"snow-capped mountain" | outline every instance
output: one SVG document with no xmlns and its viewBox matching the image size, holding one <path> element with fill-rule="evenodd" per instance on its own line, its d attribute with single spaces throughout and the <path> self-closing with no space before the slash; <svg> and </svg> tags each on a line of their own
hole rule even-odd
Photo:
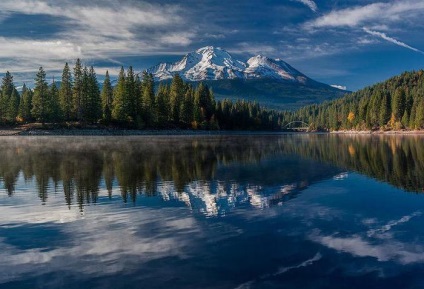
<svg viewBox="0 0 424 289">
<path fill-rule="evenodd" d="M 154 75 L 156 81 L 163 81 L 171 79 L 177 73 L 186 81 L 196 82 L 203 81 L 213 89 L 214 95 L 218 100 L 224 99 L 256 101 L 269 108 L 280 109 L 296 109 L 309 104 L 317 103 L 343 96 L 347 92 L 323 83 L 318 82 L 308 77 L 280 59 L 273 59 L 260 55 L 252 57 L 245 62 L 234 58 L 225 49 L 207 46 L 184 56 L 180 61 L 173 63 L 162 63 L 146 71 Z"/>
<path fill-rule="evenodd" d="M 251 58 L 246 62 L 235 59 L 224 49 L 208 46 L 199 49 L 184 56 L 183 59 L 175 63 L 162 63 L 149 69 L 148 72 L 153 74 L 156 80 L 159 81 L 172 78 L 174 74 L 178 73 L 184 80 L 191 81 L 219 80 L 230 79 L 259 79 L 263 78 L 280 80 L 301 83 L 305 83 L 308 79 L 307 77 L 282 60 L 278 59 L 273 59 L 260 55 L 255 56 Z"/>
</svg>

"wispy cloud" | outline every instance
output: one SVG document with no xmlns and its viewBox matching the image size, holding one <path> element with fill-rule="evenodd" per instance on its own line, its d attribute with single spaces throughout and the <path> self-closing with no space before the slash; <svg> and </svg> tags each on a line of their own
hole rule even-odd
<svg viewBox="0 0 424 289">
<path fill-rule="evenodd" d="M 424 10 L 424 1 L 412 0 L 404 1 L 402 0 L 389 3 L 381 2 L 370 4 L 363 6 L 358 6 L 339 10 L 335 10 L 323 15 L 316 19 L 306 24 L 305 27 L 309 28 L 332 27 L 354 27 L 361 26 L 368 23 L 378 21 L 392 22 L 401 21 L 407 12 L 410 17 L 417 13 L 423 14 Z"/>
<path fill-rule="evenodd" d="M 341 90 L 347 90 L 347 87 L 345 86 L 334 84 L 330 86 L 333 86 L 331 87 L 337 88 Z"/>
<path fill-rule="evenodd" d="M 299 2 L 307 6 L 307 7 L 314 12 L 317 12 L 318 8 L 316 3 L 312 0 L 296 0 L 294 1 Z"/>
<path fill-rule="evenodd" d="M 364 27 L 363 30 L 367 33 L 371 35 L 379 37 L 387 41 L 399 46 L 412 50 L 419 53 L 424 54 L 424 52 L 407 44 L 397 40 L 393 38 L 388 36 L 384 33 L 370 30 L 368 28 Z"/>
<path fill-rule="evenodd" d="M 60 33 L 52 34 L 45 40 L 32 40 L 30 35 L 19 37 L 13 35 L 0 37 L 0 64 L 3 69 L 9 69 L 15 72 L 22 72 L 32 70 L 40 65 L 58 68 L 58 61 L 63 66 L 63 61 L 78 58 L 108 60 L 115 63 L 114 58 L 125 56 L 154 54 L 165 50 L 169 47 L 185 47 L 191 43 L 196 34 L 194 30 L 186 27 L 185 19 L 181 17 L 180 7 L 175 5 L 158 5 L 140 1 L 136 4 L 128 2 L 120 2 L 118 7 L 116 2 L 107 0 L 100 6 L 94 4 L 63 0 L 54 1 L 44 0 L 2 0 L 0 4 L 1 17 L 0 22 L 16 14 L 37 15 L 44 15 L 56 17 L 64 28 Z M 35 62 L 41 63 L 34 66 Z"/>
</svg>

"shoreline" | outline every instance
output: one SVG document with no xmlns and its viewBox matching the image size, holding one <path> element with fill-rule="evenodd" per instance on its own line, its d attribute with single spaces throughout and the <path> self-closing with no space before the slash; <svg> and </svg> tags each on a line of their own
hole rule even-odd
<svg viewBox="0 0 424 289">
<path fill-rule="evenodd" d="M 424 135 L 424 130 L 399 130 L 379 131 L 381 130 L 373 131 L 360 131 L 348 130 L 344 130 L 342 131 L 333 131 L 329 132 L 329 134 L 352 135 Z"/>
<path fill-rule="evenodd" d="M 155 135 L 159 136 L 198 135 L 250 135 L 254 134 L 259 135 L 273 135 L 296 134 L 317 134 L 350 135 L 424 135 L 424 130 L 420 130 L 382 131 L 342 131 L 320 132 L 301 132 L 279 131 L 242 131 L 238 130 L 234 131 L 222 130 L 214 130 L 210 131 L 204 130 L 174 130 L 170 129 L 158 130 L 140 130 L 120 129 L 92 128 L 84 128 L 78 129 L 74 128 L 68 129 L 33 129 L 11 128 L 0 128 L 0 137 L 5 136 L 148 136 Z"/>
<path fill-rule="evenodd" d="M 174 130 L 170 129 L 158 130 L 141 130 L 119 129 L 37 129 L 21 130 L 16 128 L 12 129 L 0 129 L 0 137 L 11 136 L 184 136 L 223 135 L 250 135 L 254 134 L 261 135 L 294 134 L 292 132 L 268 131 L 238 131 L 214 130 L 210 131 L 206 130 Z"/>
</svg>

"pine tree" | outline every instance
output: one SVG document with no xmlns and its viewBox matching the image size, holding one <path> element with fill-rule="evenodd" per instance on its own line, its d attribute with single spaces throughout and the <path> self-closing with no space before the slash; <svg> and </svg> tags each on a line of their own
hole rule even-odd
<svg viewBox="0 0 424 289">
<path fill-rule="evenodd" d="M 380 127 L 386 125 L 390 118 L 391 113 L 390 100 L 387 94 L 385 94 L 384 93 L 383 98 L 380 104 L 379 115 L 379 123 Z"/>
<path fill-rule="evenodd" d="M 170 107 L 171 119 L 174 123 L 178 123 L 179 121 L 181 103 L 184 98 L 184 84 L 182 78 L 178 75 L 180 74 L 175 74 L 172 80 L 171 86 L 170 89 Z"/>
<path fill-rule="evenodd" d="M 405 92 L 403 88 L 397 88 L 394 94 L 392 105 L 392 112 L 393 112 L 396 119 L 396 121 L 400 121 L 404 113 L 404 112 L 406 105 L 406 97 Z"/>
<path fill-rule="evenodd" d="M 32 106 L 32 92 L 31 90 L 27 88 L 26 84 L 24 83 L 22 90 L 20 101 L 19 110 L 19 118 L 20 118 L 25 121 L 30 121 L 32 118 L 31 112 Z"/>
<path fill-rule="evenodd" d="M 81 88 L 80 107 L 79 120 L 83 122 L 87 122 L 87 117 L 89 113 L 89 103 L 88 105 L 89 99 L 88 101 L 89 95 L 89 78 L 88 69 L 86 65 L 82 70 L 82 79 L 81 84 L 82 82 Z"/>
<path fill-rule="evenodd" d="M 130 66 L 127 71 L 126 75 L 125 84 L 125 110 L 127 115 L 130 119 L 131 121 L 135 121 L 136 119 L 136 113 L 137 109 L 136 106 L 138 95 L 136 95 L 136 86 L 135 75 L 132 66 Z"/>
<path fill-rule="evenodd" d="M 70 69 L 68 63 L 66 63 L 63 70 L 59 93 L 60 111 L 61 109 L 63 115 L 63 119 L 66 121 L 71 120 L 73 117 L 74 106 L 73 105 L 73 95 L 72 78 Z"/>
<path fill-rule="evenodd" d="M 142 118 L 142 109 L 143 111 L 142 102 L 142 83 L 140 79 L 139 74 L 136 74 L 135 81 L 135 93 L 136 97 L 135 98 L 135 108 L 136 122 L 139 124 Z"/>
<path fill-rule="evenodd" d="M 33 116 L 36 120 L 44 123 L 47 119 L 49 110 L 49 102 L 48 104 L 49 96 L 48 85 L 46 81 L 46 74 L 43 68 L 40 67 L 35 79 L 35 84 L 34 93 L 32 101 L 33 106 L 31 112 Z"/>
<path fill-rule="evenodd" d="M 213 102 L 213 96 L 207 85 L 205 85 L 202 83 L 197 87 L 194 98 L 194 103 L 195 107 L 194 107 L 196 119 L 195 120 L 200 123 L 204 121 L 209 121 L 211 117 L 214 113 L 214 109 L 215 105 Z"/>
<path fill-rule="evenodd" d="M 155 105 L 154 82 L 153 77 L 152 75 L 147 73 L 148 72 L 143 72 L 142 86 L 142 92 L 143 114 L 145 123 L 149 126 L 152 126 L 155 122 L 156 124 L 155 111 Z"/>
<path fill-rule="evenodd" d="M 158 127 L 162 127 L 166 125 L 170 117 L 169 98 L 169 90 L 167 86 L 163 84 L 160 84 L 158 90 L 156 98 L 157 102 L 156 108 L 156 112 L 158 121 Z"/>
<path fill-rule="evenodd" d="M 50 88 L 48 103 L 49 102 L 48 108 L 49 110 L 48 116 L 49 120 L 53 122 L 57 122 L 61 121 L 62 117 L 62 116 L 59 99 L 59 91 L 54 80 Z"/>
<path fill-rule="evenodd" d="M 194 100 L 193 91 L 192 87 L 189 87 L 186 92 L 180 110 L 180 121 L 187 125 L 190 125 L 194 119 Z"/>
<path fill-rule="evenodd" d="M 110 122 L 112 117 L 111 113 L 113 98 L 113 90 L 111 84 L 109 73 L 110 72 L 106 71 L 106 75 L 103 84 L 103 86 L 101 94 L 102 105 L 103 119 L 108 123 Z"/>
<path fill-rule="evenodd" d="M 424 128 L 424 97 L 420 97 L 418 101 L 417 100 L 417 105 L 415 123 L 415 127 L 419 129 Z"/>
<path fill-rule="evenodd" d="M 8 107 L 6 115 L 6 119 L 11 122 L 15 122 L 18 115 L 18 112 L 20 100 L 20 98 L 19 94 L 16 89 L 13 89 L 13 90 L 8 102 Z"/>
<path fill-rule="evenodd" d="M 411 110 L 410 118 L 409 119 L 409 123 L 408 125 L 410 129 L 416 129 L 415 120 L 416 120 L 417 104 L 417 100 L 414 100 L 413 103 Z"/>
<path fill-rule="evenodd" d="M 126 91 L 125 78 L 126 80 L 124 69 L 122 66 L 118 77 L 117 85 L 114 87 L 113 97 L 112 118 L 117 121 L 122 122 L 126 122 L 127 120 L 126 108 L 127 104 L 125 102 L 127 98 L 126 95 Z"/>
<path fill-rule="evenodd" d="M 8 114 L 9 106 L 9 101 L 15 88 L 14 84 L 13 83 L 13 77 L 9 71 L 7 71 L 2 79 L 2 83 L 0 89 L 0 121 L 7 118 Z"/>
<path fill-rule="evenodd" d="M 75 65 L 74 70 L 74 74 L 73 95 L 73 118 L 79 120 L 81 120 L 82 116 L 82 108 L 83 86 L 83 71 L 81 61 L 80 59 L 77 59 Z"/>
<path fill-rule="evenodd" d="M 102 115 L 102 106 L 100 93 L 98 85 L 97 76 L 96 74 L 93 66 L 91 66 L 88 73 L 88 83 L 87 96 L 88 94 L 87 101 L 87 120 L 93 123 L 100 119 Z"/>
</svg>

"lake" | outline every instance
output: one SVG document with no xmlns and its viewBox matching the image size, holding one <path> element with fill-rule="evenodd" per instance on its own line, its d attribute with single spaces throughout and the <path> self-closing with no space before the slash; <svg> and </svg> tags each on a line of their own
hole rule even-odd
<svg viewBox="0 0 424 289">
<path fill-rule="evenodd" d="M 0 288 L 289 288 L 424 288 L 424 136 L 378 136 L 311 134 L 263 135 L 92 137 L 0 137 Z"/>
</svg>

